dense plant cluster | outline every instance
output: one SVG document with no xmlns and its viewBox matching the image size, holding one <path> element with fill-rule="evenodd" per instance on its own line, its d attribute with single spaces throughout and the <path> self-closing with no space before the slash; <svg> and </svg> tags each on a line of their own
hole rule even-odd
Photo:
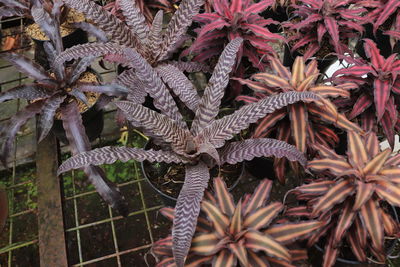
<svg viewBox="0 0 400 267">
<path fill-rule="evenodd" d="M 331 267 L 343 254 L 363 263 L 370 261 L 385 263 L 387 256 L 387 243 L 400 237 L 397 209 L 400 205 L 400 154 L 396 150 L 395 136 L 400 133 L 400 102 L 400 56 L 395 53 L 400 35 L 400 2 L 395 0 L 343 1 L 325 0 L 274 1 L 270 0 L 213 0 L 151 1 L 117 0 L 102 6 L 91 0 L 62 0 L 45 1 L 0 0 L 0 17 L 22 15 L 33 19 L 48 39 L 42 42 L 48 66 L 42 66 L 19 53 L 1 53 L 0 57 L 12 63 L 19 71 L 31 77 L 33 81 L 0 93 L 0 102 L 17 99 L 27 100 L 28 104 L 11 118 L 7 127 L 2 128 L 1 160 L 5 166 L 15 138 L 21 126 L 38 114 L 38 142 L 42 142 L 58 121 L 62 123 L 72 156 L 59 167 L 58 174 L 74 169 L 82 168 L 103 199 L 123 215 L 130 211 L 117 187 L 108 181 L 100 165 L 130 160 L 181 164 L 185 178 L 174 208 L 164 208 L 160 211 L 173 222 L 171 235 L 155 243 L 151 251 L 157 259 L 157 266 L 268 266 L 273 265 L 292 266 L 296 260 L 305 260 L 311 246 L 324 247 L 323 259 L 318 266 Z M 82 119 L 88 109 L 98 110 L 110 103 L 116 105 L 120 116 L 128 123 L 151 139 L 155 147 L 148 149 L 124 146 L 105 146 L 93 150 Z M 252 194 L 243 193 L 240 199 L 235 201 L 221 178 L 210 179 L 210 169 L 226 164 L 233 164 L 261 157 L 273 157 L 273 168 L 259 167 L 264 177 L 271 177 L 273 172 L 281 184 L 288 180 L 299 186 L 283 192 L 286 201 L 266 203 L 272 187 L 281 185 L 267 179 L 262 180 Z M 96 38 L 94 42 L 74 45 L 66 50 L 60 25 L 68 10 L 82 13 L 88 21 L 71 24 Z M 88 67 L 98 58 L 120 65 L 120 71 L 112 82 L 102 84 Z M 329 77 L 324 66 L 338 59 L 343 64 Z M 387 140 L 390 147 L 381 150 L 380 143 Z M 203 86 L 197 81 L 201 78 L 209 81 Z M 298 244 L 299 238 L 308 240 Z M 95 77 L 89 81 L 87 75 Z"/>
</svg>

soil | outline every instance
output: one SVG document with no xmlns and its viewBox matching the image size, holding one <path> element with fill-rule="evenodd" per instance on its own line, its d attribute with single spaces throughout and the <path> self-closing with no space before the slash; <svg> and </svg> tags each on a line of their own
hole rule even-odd
<svg viewBox="0 0 400 267">
<path fill-rule="evenodd" d="M 85 21 L 85 19 L 84 15 L 80 13 L 73 9 L 70 9 L 66 20 L 60 27 L 60 32 L 62 37 L 66 36 L 70 34 L 75 31 L 75 28 L 71 26 L 71 23 Z M 26 27 L 26 33 L 33 39 L 44 41 L 49 40 L 49 39 L 41 30 L 38 24 L 34 23 Z"/>
<path fill-rule="evenodd" d="M 182 187 L 184 182 L 185 174 L 185 165 L 183 164 L 152 163 L 146 161 L 143 165 L 147 176 L 153 185 L 160 190 L 165 194 L 174 198 L 177 198 Z M 243 163 L 239 163 L 234 165 L 225 164 L 219 168 L 216 166 L 210 170 L 210 178 L 218 177 L 218 176 L 222 177 L 229 189 L 233 186 L 242 173 L 242 169 Z M 209 183 L 209 189 L 211 189 L 211 183 Z"/>
</svg>

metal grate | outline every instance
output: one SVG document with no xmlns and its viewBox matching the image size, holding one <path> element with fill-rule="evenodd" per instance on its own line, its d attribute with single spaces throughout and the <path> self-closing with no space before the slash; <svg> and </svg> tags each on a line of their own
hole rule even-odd
<svg viewBox="0 0 400 267">
<path fill-rule="evenodd" d="M 166 220 L 157 218 L 158 210 L 162 204 L 143 179 L 138 163 L 130 162 L 122 165 L 117 163 L 111 166 L 106 166 L 106 173 L 119 187 L 129 202 L 130 212 L 127 218 L 121 217 L 108 207 L 88 183 L 82 172 L 76 171 L 67 174 L 63 177 L 65 230 L 68 254 L 68 264 L 74 266 L 146 266 L 146 255 L 153 241 L 168 234 L 170 225 Z M 1 183 L 7 191 L 9 203 L 9 216 L 5 228 L 0 234 L 0 266 L 39 266 L 40 259 L 38 243 L 37 198 L 34 157 L 34 153 L 36 146 L 35 123 L 32 119 L 18 134 L 9 170 L 1 170 Z M 0 87 L 3 91 L 26 82 L 26 77 L 22 75 L 6 62 L 0 60 Z M 2 27 L 8 21 L 15 21 L 19 24 L 13 28 L 9 36 L 18 36 L 18 44 L 13 46 L 18 48 L 18 53 L 22 52 L 29 57 L 33 57 L 33 51 L 24 36 L 23 18 L 18 18 L 1 22 Z M 21 101 L 9 101 L 1 104 L 0 117 L 0 126 L 5 126 L 10 117 L 26 104 Z M 97 143 L 101 144 L 115 139 L 115 128 L 105 132 Z M 105 71 L 101 69 L 100 73 L 107 82 L 115 76 L 115 68 Z M 113 120 L 115 110 L 109 109 L 105 115 L 106 122 Z M 139 134 L 132 139 L 140 139 Z M 66 151 L 65 146 L 62 151 Z"/>
</svg>

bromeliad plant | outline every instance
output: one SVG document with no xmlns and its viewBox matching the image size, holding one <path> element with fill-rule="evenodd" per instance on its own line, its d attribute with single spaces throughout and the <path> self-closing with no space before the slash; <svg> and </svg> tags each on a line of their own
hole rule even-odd
<svg viewBox="0 0 400 267">
<path fill-rule="evenodd" d="M 378 124 L 382 126 L 383 132 L 393 149 L 394 143 L 395 129 L 400 130 L 400 119 L 398 116 L 398 111 L 400 88 L 400 78 L 398 74 L 400 70 L 400 60 L 397 59 L 397 54 L 393 54 L 388 58 L 385 59 L 381 54 L 375 43 L 369 39 L 364 39 L 364 45 L 366 53 L 369 60 L 365 61 L 361 59 L 353 59 L 345 57 L 348 62 L 355 65 L 345 68 L 336 71 L 333 75 L 334 82 L 340 85 L 341 83 L 350 81 L 360 85 L 360 88 L 354 92 L 350 102 L 344 108 L 349 110 L 349 119 L 360 118 L 362 126 L 367 130 L 372 130 L 374 126 Z"/>
<path fill-rule="evenodd" d="M 237 59 L 238 63 L 242 61 L 242 56 L 246 57 L 256 69 L 264 70 L 264 64 L 262 60 L 266 54 L 276 54 L 273 48 L 269 43 L 279 40 L 283 41 L 285 40 L 281 35 L 270 32 L 265 26 L 272 24 L 279 24 L 271 19 L 266 19 L 258 14 L 269 8 L 274 4 L 274 0 L 262 0 L 256 3 L 251 0 L 241 1 L 243 0 L 220 0 L 211 2 L 215 11 L 211 13 L 202 13 L 194 17 L 194 20 L 204 25 L 197 30 L 198 34 L 196 39 L 192 45 L 183 54 L 192 53 L 196 55 L 193 61 L 198 61 L 203 62 L 215 56 L 220 54 L 226 44 L 235 38 L 240 37 L 244 39 L 243 47 L 240 50 Z"/>
<path fill-rule="evenodd" d="M 198 94 L 193 88 L 182 85 L 180 96 L 190 96 L 195 105 L 195 117 L 189 130 L 187 125 L 183 120 L 172 97 L 166 89 L 155 71 L 151 67 L 140 55 L 130 48 L 124 48 L 123 54 L 130 66 L 142 75 L 140 79 L 155 91 L 156 108 L 160 110 L 161 114 L 134 102 L 124 101 L 116 102 L 117 106 L 124 112 L 127 118 L 136 126 L 140 125 L 153 135 L 163 139 L 168 144 L 167 148 L 157 151 L 123 147 L 104 147 L 72 157 L 62 164 L 59 169 L 59 173 L 72 169 L 92 165 L 110 164 L 118 160 L 126 161 L 132 159 L 140 161 L 142 160 L 184 163 L 186 168 L 185 181 L 177 201 L 172 233 L 173 239 L 173 252 L 177 266 L 183 266 L 185 259 L 190 247 L 200 209 L 200 204 L 209 179 L 209 167 L 226 163 L 233 164 L 256 157 L 267 156 L 287 157 L 290 161 L 298 161 L 303 165 L 306 159 L 295 147 L 278 140 L 262 138 L 235 142 L 225 143 L 257 120 L 278 109 L 299 101 L 315 101 L 319 99 L 316 95 L 310 92 L 287 92 L 264 99 L 260 102 L 245 106 L 233 113 L 220 119 L 216 119 L 220 103 L 229 80 L 229 75 L 235 62 L 235 56 L 242 43 L 242 39 L 237 38 L 227 45 L 218 62 L 202 97 L 197 102 Z"/>
<path fill-rule="evenodd" d="M 57 60 L 63 62 L 74 59 L 85 57 L 89 55 L 94 57 L 103 56 L 108 60 L 119 63 L 124 66 L 130 66 L 121 55 L 121 50 L 126 47 L 134 49 L 149 63 L 154 67 L 157 73 L 176 95 L 180 95 L 180 83 L 191 84 L 186 77 L 181 71 L 192 72 L 201 71 L 208 72 L 208 67 L 196 62 L 187 62 L 170 60 L 172 55 L 185 39 L 186 30 L 192 22 L 193 16 L 197 14 L 204 0 L 183 0 L 179 8 L 172 17 L 164 33 L 162 30 L 163 26 L 163 12 L 159 11 L 154 18 L 151 28 L 146 24 L 144 16 L 132 0 L 120 0 L 119 3 L 125 18 L 125 22 L 121 21 L 115 16 L 102 9 L 102 7 L 89 0 L 65 0 L 65 4 L 85 14 L 87 18 L 93 20 L 97 27 L 104 31 L 110 41 L 102 43 L 90 43 L 81 45 L 77 45 L 65 51 Z M 124 86 L 142 96 L 150 89 L 143 88 L 140 76 L 135 67 L 124 71 L 116 81 L 117 84 Z M 133 96 L 138 101 L 144 101 L 144 97 Z M 175 77 L 180 81 L 175 81 L 170 77 Z"/>
<path fill-rule="evenodd" d="M 125 23 L 115 16 L 102 9 L 102 7 L 89 0 L 66 0 L 65 4 L 81 12 L 95 23 L 95 25 L 106 33 L 110 41 L 105 43 L 97 43 L 85 44 L 73 47 L 69 53 L 78 55 L 81 52 L 92 54 L 97 56 L 102 55 L 107 55 L 106 59 L 119 63 L 123 63 L 110 47 L 117 45 L 126 47 L 130 47 L 134 49 L 154 67 L 169 60 L 171 56 L 180 46 L 186 39 L 185 34 L 187 29 L 192 22 L 192 18 L 198 13 L 203 0 L 183 0 L 179 8 L 172 17 L 165 31 L 162 31 L 163 25 L 163 13 L 161 10 L 156 14 L 150 28 L 146 23 L 145 19 L 139 8 L 135 5 L 135 1 L 129 0 L 120 0 L 119 4 L 125 19 Z M 183 71 L 204 70 L 204 66 L 201 66 L 197 63 L 179 62 L 169 62 Z M 79 57 L 85 56 L 81 53 Z"/>
<path fill-rule="evenodd" d="M 307 257 L 305 250 L 290 249 L 286 247 L 297 240 L 306 238 L 314 231 L 321 227 L 323 223 L 318 221 L 278 222 L 277 217 L 285 207 L 279 202 L 266 203 L 269 197 L 273 181 L 265 179 L 261 182 L 252 195 L 246 194 L 236 205 L 224 182 L 221 178 L 214 178 L 214 194 L 208 192 L 201 204 L 201 213 L 185 266 L 195 267 L 210 263 L 217 267 L 238 267 L 237 261 L 242 266 L 267 266 L 274 264 L 281 266 L 288 266 L 293 261 Z M 157 267 L 175 266 L 172 250 L 172 237 L 169 236 L 154 243 L 151 252 L 159 261 Z M 175 211 L 171 208 L 162 208 L 161 213 L 169 219 L 173 220 Z"/>
<path fill-rule="evenodd" d="M 400 207 L 400 153 L 393 157 L 389 148 L 381 151 L 379 147 L 379 141 L 373 132 L 368 133 L 363 137 L 354 132 L 348 132 L 348 143 L 347 156 L 338 155 L 332 150 L 320 145 L 316 145 L 320 157 L 309 162 L 307 167 L 316 174 L 317 179 L 295 189 L 298 199 L 307 201 L 307 207 L 297 207 L 287 212 L 291 215 L 308 216 L 313 219 L 317 218 L 326 224 L 308 239 L 308 245 L 314 245 L 321 237 L 325 236 L 325 244 L 324 267 L 334 266 L 339 251 L 345 246 L 344 240 L 349 245 L 353 253 L 359 261 L 366 262 L 369 255 L 373 255 L 383 263 L 386 259 L 384 244 L 385 237 L 398 237 L 400 233 L 399 228 L 399 222 L 395 220 L 391 211 L 390 205 Z"/>
<path fill-rule="evenodd" d="M 28 100 L 28 105 L 11 118 L 7 127 L 1 129 L 4 140 L 1 150 L 1 160 L 5 166 L 15 138 L 21 126 L 37 114 L 39 114 L 38 127 L 38 141 L 42 141 L 49 133 L 56 117 L 62 120 L 71 151 L 73 155 L 90 150 L 90 144 L 83 125 L 80 113 L 92 106 L 95 108 L 95 100 L 101 98 L 100 94 L 104 93 L 116 96 L 126 94 L 126 89 L 120 86 L 112 85 L 101 85 L 93 84 L 97 77 L 93 72 L 85 72 L 93 59 L 86 57 L 72 65 L 60 64 L 55 64 L 55 58 L 64 49 L 58 25 L 62 1 L 55 1 L 51 13 L 47 13 L 41 5 L 33 4 L 31 13 L 35 21 L 47 35 L 51 41 L 45 42 L 44 47 L 50 63 L 50 70 L 46 71 L 39 65 L 22 55 L 11 53 L 1 54 L 1 58 L 7 60 L 21 72 L 34 79 L 33 83 L 18 86 L 0 94 L 0 102 L 15 99 Z M 116 187 L 107 181 L 104 173 L 99 167 L 88 166 L 83 169 L 90 181 L 105 201 L 113 207 L 118 209 L 122 214 L 126 214 L 126 208 L 122 197 Z"/>
<path fill-rule="evenodd" d="M 285 92 L 312 92 L 320 96 L 326 107 L 321 107 L 314 103 L 295 103 L 282 108 L 264 117 L 258 124 L 254 131 L 253 136 L 254 138 L 266 137 L 274 133 L 276 138 L 294 145 L 303 153 L 310 153 L 315 143 L 321 144 L 327 147 L 335 146 L 339 139 L 337 135 L 326 123 L 332 124 L 340 128 L 347 130 L 362 131 L 358 126 L 351 122 L 342 114 L 338 113 L 335 106 L 327 97 L 340 97 L 347 98 L 351 95 L 347 89 L 357 85 L 351 83 L 342 84 L 342 88 L 318 83 L 318 79 L 320 74 L 317 68 L 317 61 L 313 60 L 306 65 L 303 57 L 297 57 L 293 65 L 291 73 L 276 57 L 269 57 L 272 73 L 260 73 L 252 75 L 252 80 L 236 79 L 248 86 L 255 91 L 255 97 L 243 96 L 238 97 L 238 100 L 242 100 L 249 103 L 253 103 L 275 94 Z M 274 168 L 277 177 L 281 183 L 285 183 L 285 173 L 286 159 L 275 159 Z"/>
<path fill-rule="evenodd" d="M 349 38 L 354 38 L 363 33 L 364 29 L 362 25 L 370 21 L 367 16 L 363 16 L 367 11 L 367 9 L 357 5 L 357 1 L 351 0 L 342 1 L 330 0 L 300 0 L 290 4 L 294 10 L 292 19 L 283 25 L 291 32 L 295 32 L 292 36 L 288 37 L 288 43 L 292 42 L 291 52 L 297 51 L 305 46 L 304 57 L 307 59 L 317 53 L 323 57 L 333 52 L 342 55 L 345 53 L 352 53 L 348 47 L 348 42 Z"/>
</svg>

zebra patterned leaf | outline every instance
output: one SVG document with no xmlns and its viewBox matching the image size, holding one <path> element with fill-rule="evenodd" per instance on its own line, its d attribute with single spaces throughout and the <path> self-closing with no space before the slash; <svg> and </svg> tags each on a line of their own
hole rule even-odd
<svg viewBox="0 0 400 267">
<path fill-rule="evenodd" d="M 180 99 L 181 101 L 185 103 L 188 108 L 195 112 L 199 104 L 200 98 L 198 95 L 196 90 L 193 85 L 190 81 L 179 69 L 174 66 L 167 64 L 169 65 L 161 65 L 156 67 L 155 69 L 162 79 L 173 91 Z"/>
<path fill-rule="evenodd" d="M 135 68 L 135 72 L 138 78 L 146 85 L 147 93 L 153 98 L 154 102 L 154 106 L 160 110 L 171 119 L 176 121 L 181 128 L 187 128 L 187 126 L 184 122 L 182 116 L 177 107 L 176 104 L 168 90 L 157 73 L 147 61 L 142 57 L 134 50 L 130 48 L 125 48 L 123 51 L 131 67 Z"/>
<path fill-rule="evenodd" d="M 268 97 L 263 99 L 258 102 L 246 105 L 231 114 L 213 122 L 202 131 L 199 135 L 199 139 L 204 138 L 218 148 L 223 146 L 226 140 L 228 140 L 232 138 L 234 134 L 238 134 L 242 130 L 246 129 L 250 124 L 255 122 L 266 115 L 288 105 L 301 101 L 306 102 L 319 100 L 319 96 L 310 92 L 296 92 L 292 91 Z"/>
<path fill-rule="evenodd" d="M 251 160 L 255 157 L 263 157 L 274 156 L 280 158 L 285 157 L 291 161 L 298 161 L 301 165 L 306 166 L 307 161 L 303 153 L 302 153 L 294 146 L 282 141 L 274 139 L 264 138 L 257 139 L 250 139 L 242 141 L 234 142 L 228 144 L 222 149 L 220 153 L 222 162 L 226 162 L 230 164 L 235 164 L 242 161 L 247 160 Z"/>
<path fill-rule="evenodd" d="M 120 8 L 125 18 L 125 22 L 136 35 L 139 40 L 146 40 L 148 36 L 149 30 L 149 29 L 145 20 L 145 18 L 138 7 L 136 5 L 136 1 L 134 0 L 120 0 L 119 2 Z"/>
<path fill-rule="evenodd" d="M 0 103 L 8 100 L 17 99 L 33 100 L 43 98 L 49 97 L 50 96 L 49 92 L 35 84 L 28 84 L 26 85 L 21 85 L 8 90 L 0 94 Z"/>
<path fill-rule="evenodd" d="M 87 0 L 64 0 L 65 4 L 70 7 L 75 9 L 85 15 L 87 19 L 91 19 L 100 28 L 107 34 L 108 34 L 110 39 L 122 45 L 131 46 L 137 48 L 139 51 L 141 48 L 141 44 L 127 26 L 113 15 L 105 10 L 100 6 L 93 1 Z"/>
<path fill-rule="evenodd" d="M 217 64 L 207 86 L 205 90 L 198 109 L 194 120 L 192 126 L 191 130 L 193 134 L 197 134 L 206 126 L 211 122 L 212 122 L 218 113 L 221 100 L 224 94 L 224 90 L 227 85 L 229 81 L 229 73 L 231 72 L 236 59 L 236 55 L 243 41 L 243 38 L 236 38 L 228 44 L 220 56 Z"/>
<path fill-rule="evenodd" d="M 173 238 L 173 253 L 177 267 L 183 267 L 185 258 L 190 248 L 192 238 L 195 231 L 198 216 L 200 212 L 200 203 L 203 197 L 205 188 L 207 187 L 209 178 L 210 178 L 208 168 L 204 163 L 200 162 L 195 166 L 186 165 L 185 181 L 177 200 L 175 211 L 175 215 L 172 232 Z"/>
<path fill-rule="evenodd" d="M 72 169 L 76 169 L 92 165 L 112 164 L 118 160 L 124 162 L 131 160 L 135 160 L 141 162 L 145 160 L 152 162 L 180 163 L 185 161 L 172 152 L 166 151 L 145 150 L 137 148 L 123 147 L 117 147 L 107 146 L 100 148 L 94 149 L 90 151 L 84 152 L 72 157 L 67 160 L 59 167 L 58 172 L 59 174 L 63 173 Z"/>
<path fill-rule="evenodd" d="M 160 136 L 167 142 L 171 143 L 172 147 L 177 154 L 185 155 L 187 141 L 191 139 L 190 132 L 179 127 L 179 125 L 168 117 L 162 114 L 158 113 L 143 106 L 142 105 L 127 101 L 119 101 L 114 103 L 116 103 L 117 107 L 121 109 L 129 120 L 133 120 L 140 123 L 141 126 L 150 131 L 154 134 Z"/>
<path fill-rule="evenodd" d="M 149 57 L 151 60 L 155 60 L 159 54 L 160 52 L 160 48 L 162 41 L 162 35 L 161 30 L 162 32 L 163 15 L 163 11 L 159 10 L 155 16 L 153 20 L 153 22 L 148 34 L 147 40 L 146 53 Z"/>
<path fill-rule="evenodd" d="M 183 0 L 180 5 L 178 9 L 173 16 L 170 21 L 164 36 L 159 59 L 161 60 L 166 59 L 165 57 L 172 51 L 175 45 L 186 31 L 192 22 L 193 17 L 197 15 L 200 9 L 204 2 L 204 0 Z"/>
</svg>

